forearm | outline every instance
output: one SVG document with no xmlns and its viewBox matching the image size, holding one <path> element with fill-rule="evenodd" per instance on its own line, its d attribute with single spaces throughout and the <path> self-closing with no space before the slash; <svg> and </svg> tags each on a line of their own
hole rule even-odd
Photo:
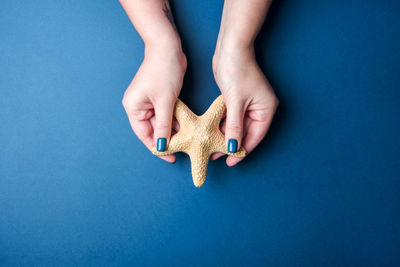
<svg viewBox="0 0 400 267">
<path fill-rule="evenodd" d="M 120 0 L 120 2 L 135 28 L 145 43 L 146 49 L 149 47 L 162 46 L 181 48 L 180 39 L 175 26 L 168 0 Z"/>
<path fill-rule="evenodd" d="M 235 48 L 240 47 L 247 48 L 252 46 L 257 35 L 264 21 L 272 0 L 225 0 L 221 22 L 220 30 L 217 43 L 217 50 L 222 46 L 227 46 Z"/>
</svg>

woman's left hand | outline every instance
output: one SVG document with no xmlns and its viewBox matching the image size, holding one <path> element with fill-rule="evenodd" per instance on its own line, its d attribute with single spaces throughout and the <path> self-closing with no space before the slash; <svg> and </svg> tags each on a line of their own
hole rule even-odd
<svg viewBox="0 0 400 267">
<path fill-rule="evenodd" d="M 278 100 L 273 90 L 262 72 L 255 59 L 253 48 L 226 48 L 218 46 L 213 58 L 213 68 L 215 79 L 223 95 L 227 108 L 227 112 L 226 119 L 221 128 L 225 135 L 227 148 L 229 150 L 237 150 L 242 146 L 250 153 L 259 144 L 266 134 L 268 130 L 278 105 Z M 237 158 L 229 155 L 225 162 L 229 166 L 233 166 L 239 162 L 244 158 Z M 224 154 L 216 153 L 210 157 L 213 161 Z"/>
</svg>

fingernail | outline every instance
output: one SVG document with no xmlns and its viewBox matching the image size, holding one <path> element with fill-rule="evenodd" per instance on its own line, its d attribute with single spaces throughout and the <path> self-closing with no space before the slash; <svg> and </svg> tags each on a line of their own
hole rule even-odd
<svg viewBox="0 0 400 267">
<path fill-rule="evenodd" d="M 166 138 L 158 138 L 157 143 L 157 151 L 160 152 L 164 152 L 166 147 Z"/>
<path fill-rule="evenodd" d="M 228 144 L 228 152 L 231 153 L 236 153 L 237 151 L 237 140 L 235 139 L 229 139 Z"/>
</svg>

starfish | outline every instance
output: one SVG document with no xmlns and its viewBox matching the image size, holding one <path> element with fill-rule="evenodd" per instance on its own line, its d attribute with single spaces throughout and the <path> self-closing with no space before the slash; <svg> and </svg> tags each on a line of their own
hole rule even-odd
<svg viewBox="0 0 400 267">
<path fill-rule="evenodd" d="M 211 105 L 203 115 L 199 116 L 195 115 L 182 101 L 178 99 L 175 104 L 174 111 L 174 115 L 180 126 L 179 131 L 171 137 L 166 151 L 162 152 L 157 151 L 155 147 L 152 149 L 152 153 L 159 156 L 172 154 L 178 152 L 183 152 L 189 155 L 191 162 L 191 166 L 193 182 L 196 187 L 200 187 L 204 184 L 210 155 L 216 152 L 219 152 L 237 157 L 244 157 L 247 151 L 242 147 L 235 153 L 229 153 L 225 145 L 225 137 L 219 129 L 220 122 L 224 115 L 226 108 L 222 95 L 220 95 Z"/>
</svg>

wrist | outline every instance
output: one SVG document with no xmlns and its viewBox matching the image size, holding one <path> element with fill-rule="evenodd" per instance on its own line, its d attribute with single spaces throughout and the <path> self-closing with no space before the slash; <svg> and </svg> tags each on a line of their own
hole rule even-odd
<svg viewBox="0 0 400 267">
<path fill-rule="evenodd" d="M 181 42 L 179 38 L 180 37 L 170 36 L 163 36 L 161 37 L 152 39 L 144 40 L 145 48 L 145 50 L 154 50 L 169 49 L 178 50 L 182 50 L 181 46 Z"/>
<path fill-rule="evenodd" d="M 244 36 L 243 34 L 223 33 L 222 32 L 218 38 L 216 47 L 224 48 L 225 50 L 228 49 L 237 49 L 244 50 L 252 48 L 254 45 L 254 40 Z"/>
<path fill-rule="evenodd" d="M 155 40 L 146 40 L 145 43 L 145 58 L 150 56 L 155 55 L 159 57 L 172 56 L 185 56 L 183 51 L 179 37 L 169 36 L 165 36 L 167 37 L 161 37 Z"/>
<path fill-rule="evenodd" d="M 214 56 L 218 57 L 223 56 L 246 57 L 252 56 L 254 53 L 254 45 L 252 41 L 248 41 L 238 38 L 234 38 L 222 37 L 218 39 L 215 50 L 214 55 Z"/>
<path fill-rule="evenodd" d="M 187 61 L 186 56 L 183 51 L 181 45 L 180 41 L 162 40 L 161 39 L 157 42 L 145 43 L 145 48 L 144 59 L 149 62 L 153 62 L 153 64 L 178 67 L 181 72 L 185 74 L 187 66 Z"/>
<path fill-rule="evenodd" d="M 223 42 L 222 40 L 217 42 L 217 45 L 213 57 L 213 62 L 212 62 L 214 73 L 219 70 L 221 66 L 225 66 L 226 64 L 230 65 L 234 64 L 235 65 L 239 64 L 240 65 L 246 65 L 251 62 L 255 61 L 254 49 L 254 45 L 246 45 L 242 43 L 229 42 L 224 40 Z"/>
</svg>

